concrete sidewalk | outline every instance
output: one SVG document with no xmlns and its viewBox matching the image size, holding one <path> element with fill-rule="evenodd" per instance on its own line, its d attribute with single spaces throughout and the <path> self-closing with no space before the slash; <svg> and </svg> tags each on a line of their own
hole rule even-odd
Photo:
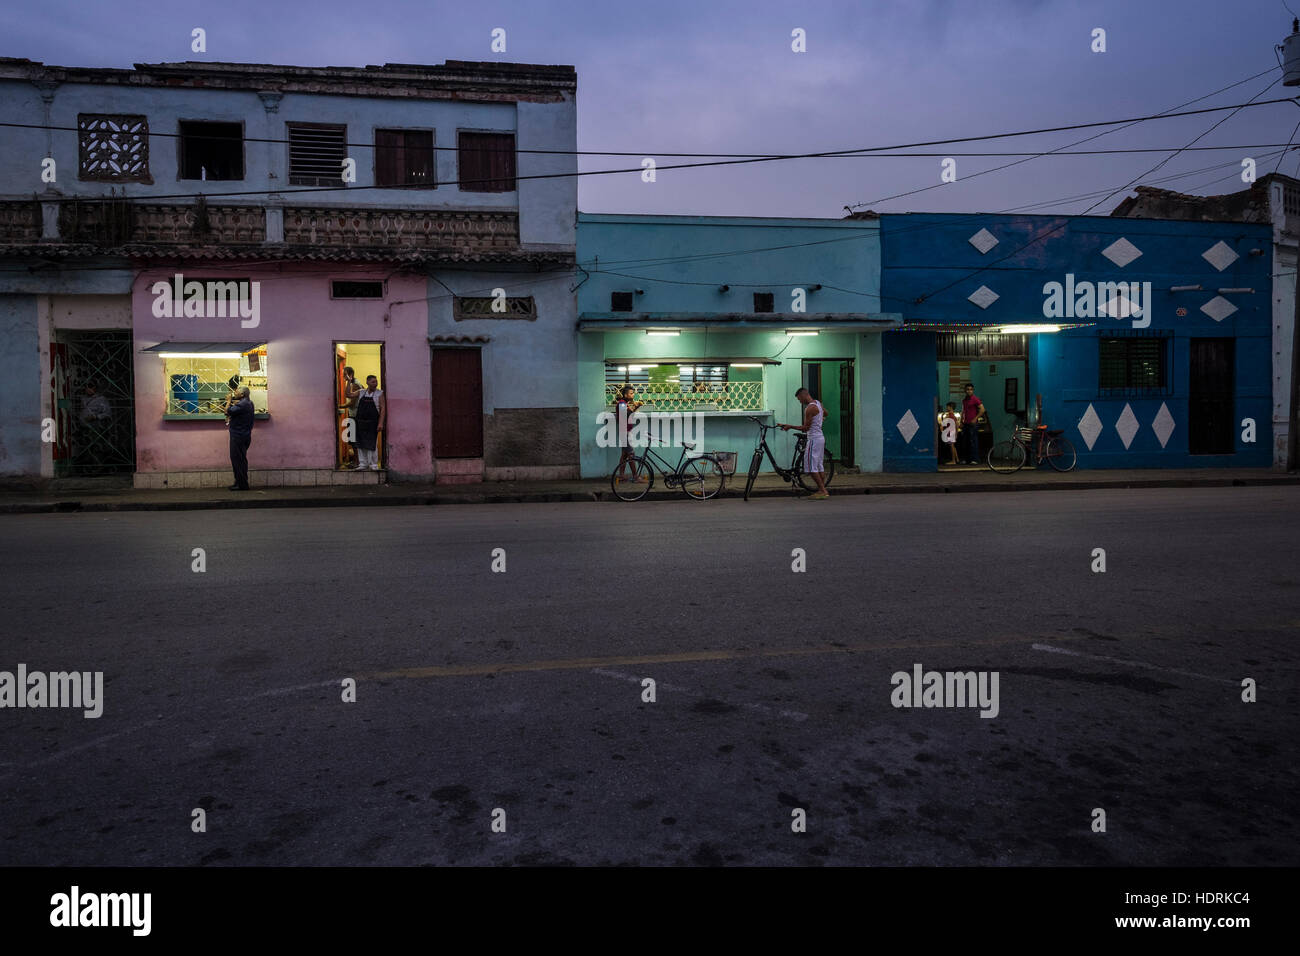
<svg viewBox="0 0 1300 956">
<path fill-rule="evenodd" d="M 440 486 L 410 484 L 311 486 L 256 488 L 242 493 L 219 489 L 101 489 L 49 492 L 0 491 L 0 514 L 76 512 L 191 510 L 234 508 L 395 506 L 519 502 L 611 501 L 617 503 L 607 478 L 540 482 L 497 482 Z M 830 485 L 831 495 L 980 492 L 1279 485 L 1300 485 L 1300 475 L 1264 469 L 1176 469 L 1078 471 L 1068 474 L 1025 470 L 1010 476 L 997 475 L 985 468 L 971 467 L 938 473 L 916 474 L 839 474 Z M 789 485 L 774 477 L 761 477 L 754 488 L 754 496 L 794 498 Z M 688 500 L 679 490 L 666 490 L 659 475 L 645 500 Z M 721 497 L 738 498 L 742 496 L 745 475 L 732 476 Z"/>
</svg>

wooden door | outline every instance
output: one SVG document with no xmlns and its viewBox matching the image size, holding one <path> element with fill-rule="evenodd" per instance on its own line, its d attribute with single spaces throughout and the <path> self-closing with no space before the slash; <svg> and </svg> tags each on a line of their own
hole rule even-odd
<svg viewBox="0 0 1300 956">
<path fill-rule="evenodd" d="M 1190 342 L 1189 381 L 1189 454 L 1231 454 L 1234 450 L 1234 340 L 1229 338 L 1192 338 Z"/>
<path fill-rule="evenodd" d="M 435 458 L 480 458 L 483 454 L 483 407 L 481 350 L 474 348 L 432 348 L 432 453 Z"/>
</svg>

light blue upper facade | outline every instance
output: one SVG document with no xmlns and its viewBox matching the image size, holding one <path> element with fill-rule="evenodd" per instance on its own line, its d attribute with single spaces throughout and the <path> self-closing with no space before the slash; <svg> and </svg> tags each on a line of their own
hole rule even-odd
<svg viewBox="0 0 1300 956">
<path fill-rule="evenodd" d="M 83 70 L 0 62 L 0 120 L 37 124 L 54 129 L 7 129 L 0 139 L 0 161 L 9 172 L 0 188 L 0 198 L 28 199 L 49 189 L 67 197 L 105 195 L 105 183 L 79 179 L 78 117 L 98 114 L 144 116 L 149 124 L 149 183 L 128 181 L 111 184 L 119 194 L 134 198 L 207 196 L 226 204 L 274 205 L 274 195 L 220 196 L 228 192 L 290 190 L 288 123 L 346 125 L 347 156 L 355 161 L 355 182 L 344 184 L 341 165 L 338 187 L 305 194 L 312 205 L 431 209 L 519 209 L 521 245 L 573 247 L 576 180 L 564 177 L 520 180 L 515 190 L 499 192 L 472 191 L 458 187 L 458 132 L 465 131 L 514 133 L 521 148 L 544 151 L 519 153 L 517 175 L 523 177 L 570 171 L 574 157 L 543 152 L 570 150 L 576 138 L 576 110 L 572 94 L 540 89 L 532 102 L 525 92 L 440 95 L 427 72 L 447 68 L 311 69 L 212 63 L 154 64 L 132 70 Z M 180 179 L 180 121 L 240 123 L 244 139 L 242 180 Z M 432 130 L 436 162 L 435 188 L 375 189 L 375 134 L 378 129 Z M 55 159 L 56 182 L 44 182 L 42 160 Z M 483 83 L 481 64 L 464 64 L 464 76 Z M 418 82 L 427 86 L 415 95 L 393 96 L 394 88 L 410 89 Z"/>
</svg>

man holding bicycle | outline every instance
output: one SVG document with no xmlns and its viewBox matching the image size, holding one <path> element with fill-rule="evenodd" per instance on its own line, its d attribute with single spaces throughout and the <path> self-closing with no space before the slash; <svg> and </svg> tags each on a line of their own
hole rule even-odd
<svg viewBox="0 0 1300 956">
<path fill-rule="evenodd" d="M 616 473 L 618 482 L 625 481 L 625 469 L 631 464 L 632 480 L 639 483 L 648 483 L 648 475 L 638 474 L 634 451 L 630 440 L 632 428 L 631 414 L 645 403 L 632 400 L 636 390 L 630 385 L 626 385 L 619 389 L 615 407 L 616 420 L 619 433 L 619 444 L 621 454 Z"/>
<path fill-rule="evenodd" d="M 799 425 L 778 424 L 783 431 L 796 430 L 808 433 L 803 466 L 804 471 L 813 477 L 817 485 L 818 491 L 809 497 L 811 501 L 830 498 L 825 482 L 824 463 L 825 438 L 822 427 L 826 412 L 820 402 L 812 398 L 807 388 L 800 387 L 795 394 L 803 407 L 803 423 Z"/>
</svg>

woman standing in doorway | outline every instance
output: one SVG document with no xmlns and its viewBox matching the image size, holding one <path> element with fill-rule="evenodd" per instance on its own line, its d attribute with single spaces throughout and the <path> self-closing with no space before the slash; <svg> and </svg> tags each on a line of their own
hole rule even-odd
<svg viewBox="0 0 1300 956">
<path fill-rule="evenodd" d="M 386 405 L 383 393 L 378 387 L 377 376 L 371 375 L 366 378 L 366 389 L 362 391 L 358 397 L 356 408 L 356 439 L 361 469 L 379 470 L 378 459 L 378 435 L 384 429 L 386 418 Z"/>
</svg>

